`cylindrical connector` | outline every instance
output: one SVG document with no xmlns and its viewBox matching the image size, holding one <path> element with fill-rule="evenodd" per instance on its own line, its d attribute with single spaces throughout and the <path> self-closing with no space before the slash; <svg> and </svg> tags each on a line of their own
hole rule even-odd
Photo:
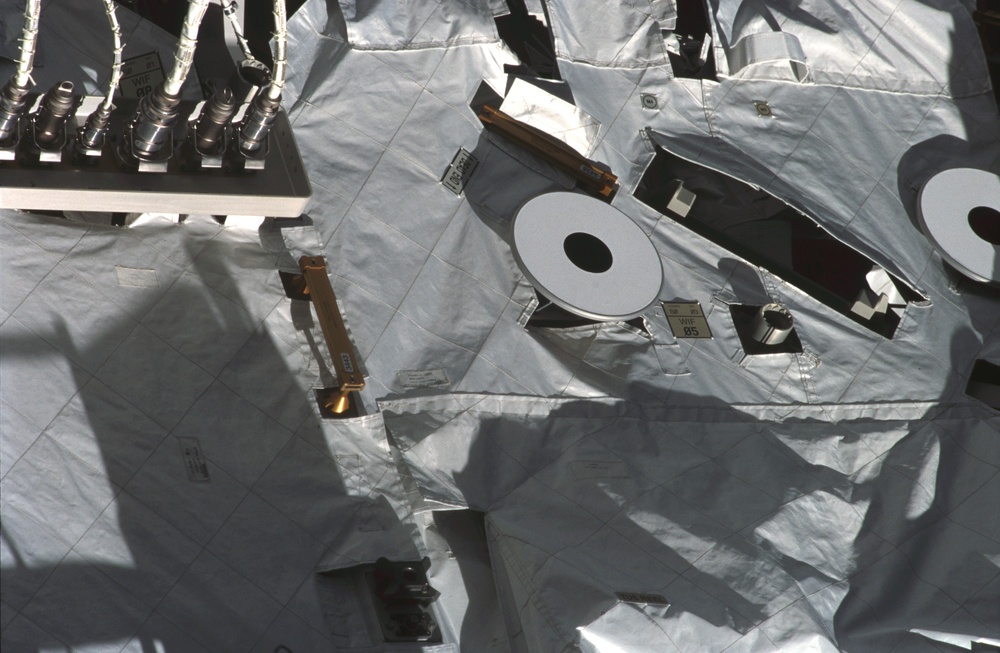
<svg viewBox="0 0 1000 653">
<path fill-rule="evenodd" d="M 257 155 L 259 151 L 266 141 L 269 131 L 277 116 L 280 105 L 280 98 L 268 98 L 265 93 L 259 91 L 247 111 L 239 129 L 239 149 L 246 156 L 252 157 Z"/>
<path fill-rule="evenodd" d="M 153 92 L 143 97 L 133 120 L 131 132 L 131 151 L 126 153 L 136 158 L 143 159 L 154 159 L 159 152 L 169 140 L 179 113 L 180 98 L 166 93 L 162 83 Z M 129 139 L 123 139 L 123 144 Z"/>
<path fill-rule="evenodd" d="M 270 70 L 262 62 L 255 60 L 243 60 L 238 64 L 236 69 L 228 83 L 233 92 L 235 101 L 239 104 L 243 104 L 252 100 L 262 87 L 266 87 L 270 82 Z"/>
<path fill-rule="evenodd" d="M 12 140 L 18 128 L 19 120 L 25 109 L 30 88 L 18 86 L 12 77 L 0 91 L 0 145 Z"/>
<path fill-rule="evenodd" d="M 211 152 L 216 148 L 229 122 L 237 107 L 232 90 L 228 87 L 216 90 L 212 97 L 205 105 L 195 127 L 195 145 L 200 152 Z"/>
<path fill-rule="evenodd" d="M 89 116 L 81 132 L 77 145 L 79 150 L 93 150 L 102 148 L 113 108 L 102 104 L 93 112 Z"/>
<path fill-rule="evenodd" d="M 775 303 L 771 303 L 763 306 L 753 319 L 751 337 L 758 342 L 764 345 L 775 345 L 783 343 L 791 332 L 793 324 L 793 318 L 790 312 L 782 305 Z"/>
<path fill-rule="evenodd" d="M 64 130 L 65 124 L 75 106 L 74 85 L 69 81 L 63 81 L 51 89 L 44 97 L 34 120 L 34 135 L 36 144 L 43 148 L 47 148 L 55 143 Z"/>
</svg>

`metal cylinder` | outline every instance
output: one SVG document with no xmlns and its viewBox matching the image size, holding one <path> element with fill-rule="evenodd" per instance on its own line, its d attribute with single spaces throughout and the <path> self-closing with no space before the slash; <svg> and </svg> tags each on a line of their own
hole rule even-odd
<svg viewBox="0 0 1000 653">
<path fill-rule="evenodd" d="M 0 91 L 0 145 L 13 139 L 18 128 L 18 122 L 25 109 L 29 88 L 18 86 L 12 77 Z"/>
<path fill-rule="evenodd" d="M 84 150 L 93 150 L 103 147 L 104 141 L 113 107 L 108 107 L 102 104 L 98 109 L 91 113 L 87 120 L 81 133 L 78 143 L 78 148 Z"/>
<path fill-rule="evenodd" d="M 793 319 L 791 313 L 782 305 L 775 303 L 770 303 L 763 306 L 754 317 L 751 326 L 751 337 L 758 342 L 765 345 L 775 345 L 783 343 L 791 332 L 793 325 Z"/>
<path fill-rule="evenodd" d="M 271 126 L 276 119 L 280 105 L 280 98 L 269 98 L 263 93 L 258 93 L 251 104 L 240 126 L 239 139 L 240 152 L 248 156 L 255 156 L 261 148 L 266 140 Z"/>
<path fill-rule="evenodd" d="M 239 63 L 228 84 L 232 90 L 237 104 L 243 104 L 251 101 L 261 89 L 270 83 L 270 70 L 261 61 L 245 59 Z"/>
<path fill-rule="evenodd" d="M 153 159 L 168 141 L 178 116 L 180 98 L 166 93 L 161 83 L 154 91 L 142 98 L 133 123 L 132 132 L 131 154 L 137 158 L 148 159 Z"/>
<path fill-rule="evenodd" d="M 75 106 L 74 85 L 69 81 L 63 81 L 51 89 L 44 97 L 34 120 L 34 133 L 35 141 L 39 146 L 46 148 L 56 142 L 58 138 L 63 132 L 65 124 Z"/>
<path fill-rule="evenodd" d="M 198 150 L 205 152 L 210 152 L 216 148 L 237 106 L 234 99 L 232 90 L 227 86 L 220 90 L 216 90 L 212 97 L 205 105 L 195 127 L 195 144 Z"/>
</svg>

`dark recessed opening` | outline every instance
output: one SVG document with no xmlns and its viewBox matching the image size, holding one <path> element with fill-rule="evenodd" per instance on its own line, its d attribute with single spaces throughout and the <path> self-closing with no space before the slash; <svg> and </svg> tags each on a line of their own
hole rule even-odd
<svg viewBox="0 0 1000 653">
<path fill-rule="evenodd" d="M 697 197 L 686 218 L 676 218 L 678 223 L 755 265 L 762 267 L 799 288 L 834 310 L 886 338 L 892 338 L 901 319 L 901 306 L 871 313 L 865 318 L 863 307 L 855 307 L 866 300 L 875 306 L 879 299 L 870 286 L 867 275 L 880 267 L 865 255 L 835 238 L 814 220 L 766 192 L 736 179 L 680 158 L 658 147 L 655 155 L 634 193 L 636 198 L 664 214 L 669 214 L 668 206 L 679 181 Z M 893 275 L 887 275 L 905 304 L 927 300 L 910 286 Z"/>
<path fill-rule="evenodd" d="M 554 53 L 554 46 L 551 32 L 547 26 L 528 12 L 524 0 L 507 0 L 509 13 L 495 18 L 498 35 L 515 54 L 521 63 L 519 66 L 504 65 L 505 72 L 556 80 L 560 79 L 558 68 Z"/>
<path fill-rule="evenodd" d="M 966 394 L 977 399 L 994 408 L 1000 410 L 1000 365 L 980 358 L 975 362 L 965 390 Z"/>
<path fill-rule="evenodd" d="M 971 647 L 971 653 L 995 653 L 1000 650 L 1000 647 L 990 645 L 984 643 L 972 642 Z"/>
<path fill-rule="evenodd" d="M 992 244 L 1000 245 L 1000 212 L 993 208 L 980 206 L 972 209 L 968 215 L 968 221 L 974 233 L 981 238 Z"/>
<path fill-rule="evenodd" d="M 668 56 L 675 76 L 680 77 L 716 80 L 716 73 L 714 59 L 711 46 L 711 33 L 709 25 L 709 10 L 704 0 L 678 0 L 676 7 L 677 17 L 674 33 L 676 40 L 675 46 L 668 47 Z"/>
<path fill-rule="evenodd" d="M 568 329 L 583 326 L 600 324 L 603 322 L 574 314 L 558 306 L 549 299 L 536 291 L 536 296 L 538 303 L 538 307 L 527 322 L 527 326 L 548 329 Z M 624 321 L 624 323 L 645 334 L 650 335 L 641 316 Z"/>
<path fill-rule="evenodd" d="M 271 67 L 273 63 L 270 41 L 274 31 L 273 4 L 272 0 L 245 0 L 245 9 L 242 27 L 254 57 Z M 183 27 L 188 2 L 166 2 L 162 0 L 130 0 L 120 4 L 175 36 L 179 36 Z M 306 0 L 286 0 L 287 13 L 289 20 Z M 213 7 L 218 13 L 218 18 L 223 19 L 221 8 Z"/>
<path fill-rule="evenodd" d="M 564 242 L 564 251 L 571 262 L 582 270 L 593 273 L 602 273 L 611 268 L 613 261 L 612 253 L 601 240 L 590 234 L 581 232 L 568 235 Z"/>
</svg>

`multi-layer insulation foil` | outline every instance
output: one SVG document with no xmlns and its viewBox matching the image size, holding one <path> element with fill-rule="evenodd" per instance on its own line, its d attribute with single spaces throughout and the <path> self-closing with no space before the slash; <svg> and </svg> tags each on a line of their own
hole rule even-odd
<svg viewBox="0 0 1000 653">
<path fill-rule="evenodd" d="M 114 228 L 90 206 L 65 216 L 0 211 L 0 384 L 2 502 L 0 635 L 4 652 L 466 651 L 470 652 L 941 653 L 1000 643 L 1000 413 L 964 393 L 976 360 L 1000 363 L 1000 293 L 952 273 L 917 226 L 916 193 L 931 174 L 957 166 L 1000 172 L 1000 121 L 969 3 L 955 0 L 712 0 L 702 3 L 532 0 L 525 7 L 550 35 L 558 79 L 532 77 L 495 27 L 507 3 L 484 0 L 310 0 L 289 21 L 288 73 L 283 98 L 315 192 L 307 214 L 296 220 L 219 221 L 148 212 Z M 647 232 L 663 263 L 663 302 L 699 302 L 714 338 L 676 338 L 658 302 L 637 320 L 551 328 L 530 323 L 541 300 L 511 256 L 508 234 L 520 205 L 540 194 L 574 188 L 569 174 L 483 128 L 473 107 L 484 100 L 572 145 L 619 176 L 614 205 Z M 872 263 L 871 292 L 886 294 L 899 325 L 888 336 L 637 197 L 654 158 L 667 155 L 770 198 L 760 206 L 791 207 Z M 323 255 L 366 376 L 360 418 L 322 419 L 312 391 L 335 384 L 320 328 L 307 303 L 286 298 L 279 277 L 305 255 Z M 384 644 L 353 570 L 381 558 L 429 560 L 442 643 Z M 100 2 L 44 5 L 35 81 L 70 79 L 99 94 L 111 59 Z M 791 312 L 801 350 L 748 356 L 732 307 L 773 303 Z M 675 74 L 679 30 L 701 9 L 708 26 L 703 77 Z M 169 37 L 120 11 L 128 57 L 173 49 Z M 21 6 L 0 5 L 2 56 L 16 58 Z M 478 162 L 458 195 L 440 182 L 460 148 Z"/>
</svg>

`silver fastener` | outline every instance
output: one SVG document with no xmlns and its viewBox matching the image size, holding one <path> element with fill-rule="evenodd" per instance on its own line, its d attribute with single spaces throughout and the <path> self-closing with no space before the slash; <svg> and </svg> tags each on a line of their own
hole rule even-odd
<svg viewBox="0 0 1000 653">
<path fill-rule="evenodd" d="M 759 116 L 764 117 L 773 117 L 773 113 L 767 101 L 754 101 L 754 105 Z"/>
</svg>

